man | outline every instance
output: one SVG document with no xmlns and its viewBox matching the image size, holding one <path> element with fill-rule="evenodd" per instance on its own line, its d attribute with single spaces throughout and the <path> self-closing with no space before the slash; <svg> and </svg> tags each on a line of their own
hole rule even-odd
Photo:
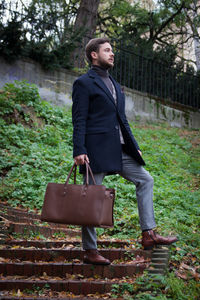
<svg viewBox="0 0 200 300">
<path fill-rule="evenodd" d="M 114 66 L 114 54 L 110 43 L 107 38 L 96 38 L 89 41 L 86 47 L 86 56 L 92 66 L 88 73 L 81 76 L 74 82 L 72 97 L 73 101 L 72 112 L 72 119 L 74 128 L 73 135 L 73 142 L 74 148 L 73 155 L 75 163 L 80 166 L 80 172 L 84 173 L 85 169 L 84 165 L 85 161 L 89 162 L 95 177 L 96 183 L 101 184 L 105 176 L 111 174 L 119 174 L 136 185 L 136 193 L 138 205 L 139 217 L 142 234 L 142 244 L 145 249 L 152 249 L 155 245 L 160 244 L 168 245 L 176 241 L 177 237 L 161 237 L 152 230 L 157 226 L 154 219 L 153 200 L 153 179 L 147 171 L 141 165 L 145 165 L 141 151 L 131 131 L 125 115 L 125 96 L 118 83 L 109 75 L 108 70 Z M 83 248 L 85 251 L 84 262 L 95 264 L 110 264 L 110 261 L 99 254 L 97 250 L 97 241 L 95 227 L 82 227 L 82 234 Z"/>
</svg>

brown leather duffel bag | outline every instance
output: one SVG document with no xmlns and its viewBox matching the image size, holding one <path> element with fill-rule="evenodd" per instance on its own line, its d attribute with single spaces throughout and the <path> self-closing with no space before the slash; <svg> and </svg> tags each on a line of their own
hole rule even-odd
<svg viewBox="0 0 200 300">
<path fill-rule="evenodd" d="M 76 171 L 77 167 L 75 163 L 72 167 L 66 180 L 65 184 L 53 183 L 48 183 L 46 190 L 41 216 L 42 221 L 57 223 L 86 226 L 105 227 L 113 227 L 113 210 L 115 195 L 115 189 L 106 188 L 104 185 L 96 185 L 96 183 L 91 169 L 88 163 L 86 161 L 86 183 L 82 185 L 76 184 Z M 69 184 L 68 181 L 74 169 L 74 184 Z M 89 185 L 89 172 L 93 181 L 93 185 Z"/>
</svg>

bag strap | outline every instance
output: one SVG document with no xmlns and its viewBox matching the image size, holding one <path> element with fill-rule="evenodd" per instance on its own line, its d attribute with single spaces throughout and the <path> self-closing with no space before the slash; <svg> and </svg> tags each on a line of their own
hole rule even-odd
<svg viewBox="0 0 200 300">
<path fill-rule="evenodd" d="M 90 172 L 90 175 L 92 179 L 94 185 L 96 185 L 96 183 L 93 173 L 89 164 L 86 160 L 85 162 L 86 166 L 86 183 L 88 186 L 89 182 L 89 174 Z M 89 172 L 87 171 L 89 170 Z"/>
<path fill-rule="evenodd" d="M 89 165 L 87 161 L 85 161 L 86 169 L 86 185 L 89 185 L 89 172 L 90 174 L 94 185 L 96 185 L 96 182 L 92 171 L 90 166 Z M 71 168 L 66 180 L 65 184 L 66 186 L 69 182 L 70 177 L 74 169 L 74 184 L 76 184 L 76 180 L 77 166 L 75 162 Z"/>
<path fill-rule="evenodd" d="M 66 180 L 65 185 L 68 184 L 69 180 L 70 177 L 73 171 L 74 168 L 74 184 L 76 184 L 76 174 L 77 166 L 75 162 L 71 168 Z"/>
</svg>

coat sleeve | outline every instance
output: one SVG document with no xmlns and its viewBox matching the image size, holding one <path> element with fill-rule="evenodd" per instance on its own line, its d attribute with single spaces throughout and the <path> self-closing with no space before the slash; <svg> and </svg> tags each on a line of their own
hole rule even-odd
<svg viewBox="0 0 200 300">
<path fill-rule="evenodd" d="M 73 84 L 72 97 L 73 104 L 72 105 L 72 112 L 73 134 L 73 157 L 75 157 L 82 154 L 87 154 L 87 150 L 85 146 L 86 121 L 87 121 L 88 114 L 89 100 L 89 92 L 88 88 L 81 79 L 77 79 Z"/>
</svg>

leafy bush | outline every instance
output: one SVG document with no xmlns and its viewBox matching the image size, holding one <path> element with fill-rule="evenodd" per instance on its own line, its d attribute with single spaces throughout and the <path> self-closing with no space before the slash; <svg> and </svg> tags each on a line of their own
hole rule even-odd
<svg viewBox="0 0 200 300">
<path fill-rule="evenodd" d="M 70 113 L 64 109 L 54 107 L 40 99 L 36 86 L 28 84 L 24 82 L 16 82 L 13 84 L 7 84 L 4 88 L 0 95 L 0 102 L 1 106 L 0 119 L 1 125 L 0 134 L 2 143 L 0 151 L 1 159 L 1 193 L 3 200 L 8 199 L 8 202 L 15 206 L 20 205 L 32 208 L 41 208 L 46 184 L 50 181 L 64 181 L 72 161 L 72 141 L 71 139 L 72 133 Z"/>
</svg>

